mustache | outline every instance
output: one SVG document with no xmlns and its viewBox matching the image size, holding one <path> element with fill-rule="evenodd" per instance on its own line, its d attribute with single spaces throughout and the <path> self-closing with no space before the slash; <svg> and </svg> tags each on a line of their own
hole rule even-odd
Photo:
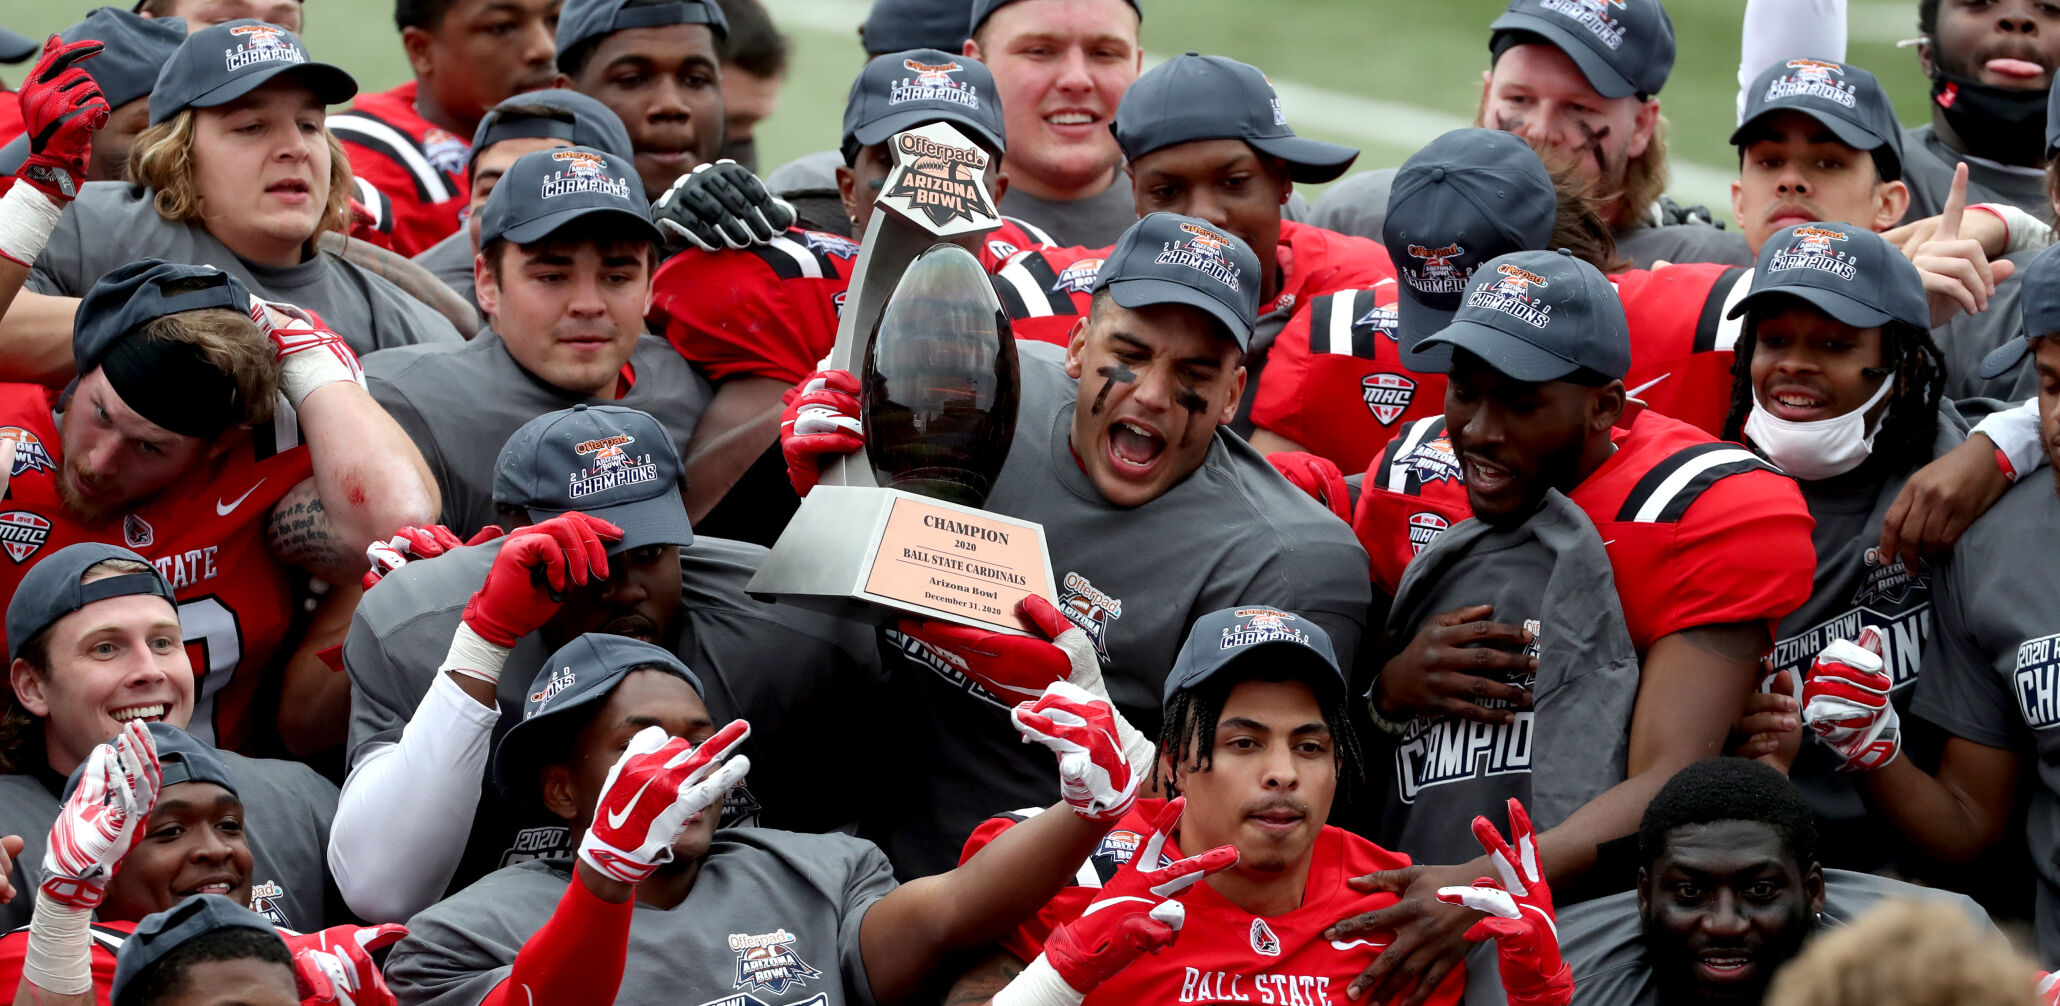
<svg viewBox="0 0 2060 1006">
<path fill-rule="evenodd" d="M 1306 803 L 1292 796 L 1282 795 L 1246 805 L 1243 809 L 1244 816 L 1253 816 L 1279 810 L 1287 810 L 1304 817 L 1308 816 L 1309 809 Z"/>
</svg>

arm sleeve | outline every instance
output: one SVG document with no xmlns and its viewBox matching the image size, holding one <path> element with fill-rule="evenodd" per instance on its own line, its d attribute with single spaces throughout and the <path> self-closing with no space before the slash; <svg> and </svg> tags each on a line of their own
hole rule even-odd
<svg viewBox="0 0 2060 1006">
<path fill-rule="evenodd" d="M 1674 542 L 1666 585 L 1667 600 L 1652 624 L 1649 638 L 1654 640 L 1695 626 L 1727 623 L 1760 622 L 1767 626 L 1769 642 L 1780 619 L 1802 605 L 1810 596 L 1816 561 L 1811 535 L 1814 523 L 1793 480 L 1770 472 L 1753 471 L 1722 478 L 1702 493 L 1683 514 Z"/>
<path fill-rule="evenodd" d="M 1788 59 L 1803 57 L 1845 62 L 1847 49 L 1846 0 L 1748 0 L 1744 14 L 1738 77 L 1737 120 L 1743 121 L 1747 90 L 1755 78 L 1769 66 Z"/>
<path fill-rule="evenodd" d="M 569 1006 L 603 1006 L 615 1002 L 626 967 L 630 929 L 634 913 L 634 899 L 616 905 L 603 901 L 588 890 L 576 869 L 550 920 L 523 945 L 507 978 L 487 995 L 482 1006 L 529 1006 L 538 1002 Z"/>
<path fill-rule="evenodd" d="M 2046 463 L 2047 455 L 2041 443 L 2039 401 L 2034 397 L 2018 407 L 1993 413 L 1977 424 L 1972 432 L 1984 434 L 2005 453 L 2021 479 Z"/>
<path fill-rule="evenodd" d="M 343 786 L 329 841 L 327 861 L 347 905 L 360 916 L 372 922 L 400 922 L 440 899 L 457 870 L 480 795 L 492 732 L 500 713 L 465 694 L 447 674 L 439 673 L 398 742 L 361 752 Z"/>
</svg>

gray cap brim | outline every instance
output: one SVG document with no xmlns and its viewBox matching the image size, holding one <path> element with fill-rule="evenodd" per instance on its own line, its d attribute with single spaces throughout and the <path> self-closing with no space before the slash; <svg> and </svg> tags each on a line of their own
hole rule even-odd
<svg viewBox="0 0 2060 1006">
<path fill-rule="evenodd" d="M 607 507 L 583 508 L 577 511 L 607 521 L 622 529 L 622 539 L 607 544 L 606 553 L 611 556 L 654 545 L 677 545 L 683 547 L 693 544 L 694 537 L 680 491 L 675 487 L 660 495 Z M 528 512 L 533 523 L 548 520 L 572 511 L 557 511 L 531 508 Z"/>
<path fill-rule="evenodd" d="M 1734 319 L 1741 317 L 1757 303 L 1763 303 L 1774 297 L 1792 297 L 1810 304 L 1844 324 L 1859 328 L 1879 327 L 1895 319 L 1880 308 L 1838 292 L 1816 287 L 1777 287 L 1754 292 L 1740 299 L 1727 314 L 1727 318 Z"/>
<path fill-rule="evenodd" d="M 1791 106 L 1775 106 L 1764 109 L 1758 114 L 1740 124 L 1731 135 L 1728 142 L 1733 146 L 1739 146 L 1743 137 L 1758 123 L 1771 116 L 1784 112 L 1798 112 L 1826 127 L 1845 145 L 1857 150 L 1870 152 L 1887 144 L 1887 140 L 1863 129 L 1856 124 L 1839 116 L 1827 114 L 1820 115 L 1807 108 Z"/>
<path fill-rule="evenodd" d="M 891 113 L 864 125 L 854 131 L 854 138 L 863 146 L 871 146 L 884 142 L 895 134 L 914 127 L 933 122 L 945 121 L 962 130 L 975 134 L 972 138 L 988 145 L 995 151 L 1006 151 L 1005 141 L 970 116 L 954 115 L 936 108 L 921 108 Z"/>
<path fill-rule="evenodd" d="M 1506 12 L 1492 23 L 1491 28 L 1494 32 L 1513 31 L 1537 35 L 1544 38 L 1572 59 L 1593 88 L 1604 97 L 1613 99 L 1637 94 L 1637 86 L 1621 74 L 1568 27 L 1527 13 Z"/>
<path fill-rule="evenodd" d="M 1251 333 L 1250 326 L 1227 304 L 1190 286 L 1168 280 L 1145 277 L 1110 280 L 1107 286 L 1113 300 L 1125 309 L 1138 309 L 1159 304 L 1174 303 L 1197 308 L 1209 314 L 1224 325 L 1241 350 L 1248 349 Z"/>
<path fill-rule="evenodd" d="M 348 72 L 332 64 L 316 62 L 284 64 L 258 72 L 241 75 L 187 101 L 183 108 L 206 108 L 220 106 L 237 100 L 283 74 L 295 74 L 312 91 L 318 101 L 331 106 L 347 102 L 358 93 L 358 84 Z M 182 109 L 169 107 L 161 112 L 153 106 L 151 117 L 153 126 L 168 119 Z"/>
<path fill-rule="evenodd" d="M 0 28 L 0 63 L 17 63 L 25 61 L 40 51 L 41 44 L 32 39 L 5 28 Z"/>
<path fill-rule="evenodd" d="M 1298 136 L 1272 138 L 1246 138 L 1244 142 L 1263 153 L 1287 162 L 1289 178 L 1296 182 L 1318 184 L 1334 180 L 1347 171 L 1360 153 L 1359 149 Z"/>
<path fill-rule="evenodd" d="M 547 214 L 510 227 L 498 235 L 518 245 L 528 245 L 542 240 L 561 228 L 585 217 L 607 215 L 635 224 L 644 235 L 655 242 L 663 237 L 652 220 L 627 209 L 588 206 L 571 208 Z"/>
<path fill-rule="evenodd" d="M 2029 353 L 2031 336 L 2021 336 L 2008 341 L 1985 356 L 1979 366 L 1980 377 L 1984 380 L 1995 380 L 2016 369 Z"/>
<path fill-rule="evenodd" d="M 1418 344 L 1419 354 L 1433 346 L 1445 345 L 1464 350 L 1478 357 L 1495 370 L 1513 379 L 1529 383 L 1540 383 L 1560 379 L 1579 369 L 1579 365 L 1512 336 L 1496 328 L 1471 321 L 1458 321 Z"/>
</svg>

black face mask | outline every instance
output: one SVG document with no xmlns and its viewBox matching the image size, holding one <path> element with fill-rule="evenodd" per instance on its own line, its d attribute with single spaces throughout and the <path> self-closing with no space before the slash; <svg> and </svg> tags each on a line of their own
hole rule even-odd
<svg viewBox="0 0 2060 1006">
<path fill-rule="evenodd" d="M 2043 162 L 2048 92 L 2003 88 L 1941 73 L 1933 81 L 1932 100 L 1970 154 L 2005 164 L 2035 167 Z"/>
</svg>

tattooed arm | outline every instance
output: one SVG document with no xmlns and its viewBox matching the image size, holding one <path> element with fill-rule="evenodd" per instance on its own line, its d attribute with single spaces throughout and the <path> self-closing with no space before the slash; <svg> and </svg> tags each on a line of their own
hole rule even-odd
<svg viewBox="0 0 2060 1006">
<path fill-rule="evenodd" d="M 1027 967 L 1010 951 L 997 949 L 992 955 L 969 970 L 954 982 L 944 1000 L 944 1006 L 984 1006 Z"/>
<path fill-rule="evenodd" d="M 372 541 L 392 535 L 399 527 L 434 524 L 441 506 L 436 485 L 420 453 L 395 421 L 357 384 L 341 380 L 318 388 L 303 400 L 298 418 L 313 461 L 314 475 L 284 496 L 271 512 L 267 539 L 276 556 L 334 585 L 354 585 L 364 570 L 363 549 Z"/>
</svg>

